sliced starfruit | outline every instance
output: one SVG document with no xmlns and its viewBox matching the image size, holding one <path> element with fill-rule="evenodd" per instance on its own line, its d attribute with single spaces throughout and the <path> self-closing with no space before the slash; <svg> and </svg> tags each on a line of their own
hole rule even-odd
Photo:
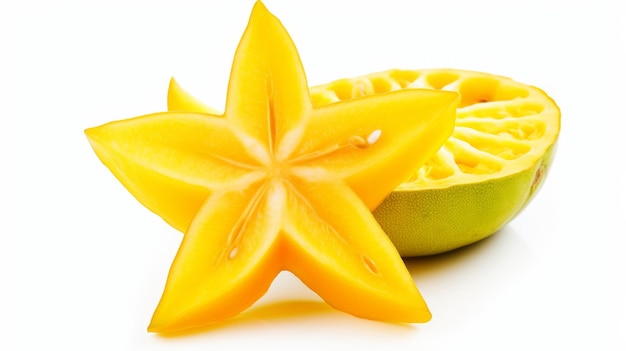
<svg viewBox="0 0 626 351">
<path fill-rule="evenodd" d="M 111 123 L 86 130 L 87 135 L 96 154 L 138 200 L 178 228 L 186 232 L 169 274 L 162 298 L 154 314 L 149 330 L 155 332 L 170 332 L 223 320 L 241 312 L 262 296 L 280 271 L 288 269 L 335 308 L 363 318 L 397 322 L 426 322 L 431 315 L 398 253 L 369 210 L 378 204 L 443 144 L 453 130 L 458 93 L 427 90 L 407 90 L 314 107 L 296 49 L 282 24 L 258 1 L 234 58 L 224 115 L 220 116 L 191 112 L 166 112 Z"/>
<path fill-rule="evenodd" d="M 361 97 L 387 93 L 393 91 L 418 88 L 458 92 L 461 96 L 454 132 L 441 148 L 421 168 L 408 178 L 373 212 L 375 216 L 402 256 L 425 256 L 449 251 L 478 241 L 495 233 L 523 210 L 544 183 L 555 154 L 560 125 L 560 110 L 552 99 L 539 89 L 501 76 L 485 73 L 451 69 L 429 69 L 425 70 L 392 70 L 339 80 L 310 88 L 313 106 L 322 106 Z M 180 86 L 173 82 L 168 93 L 169 108 L 200 112 L 209 110 Z"/>
</svg>

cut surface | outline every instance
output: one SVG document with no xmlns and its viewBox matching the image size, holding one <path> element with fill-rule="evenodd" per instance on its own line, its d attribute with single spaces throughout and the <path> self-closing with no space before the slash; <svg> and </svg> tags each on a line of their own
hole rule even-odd
<svg viewBox="0 0 626 351">
<path fill-rule="evenodd" d="M 311 88 L 311 98 L 314 106 L 318 107 L 366 96 L 413 88 L 454 91 L 461 95 L 454 132 L 441 148 L 374 210 L 374 215 L 401 254 L 405 256 L 420 256 L 440 253 L 470 244 L 491 235 L 515 217 L 529 202 L 544 183 L 555 152 L 560 126 L 560 112 L 556 104 L 540 89 L 499 76 L 484 73 L 450 69 L 432 69 L 428 70 L 392 70 L 359 77 L 339 80 Z M 194 98 L 188 97 L 182 108 L 191 111 L 206 111 L 204 106 L 193 102 Z M 176 85 L 168 96 L 183 96 L 187 93 Z"/>
<path fill-rule="evenodd" d="M 453 134 L 439 150 L 409 179 L 395 190 L 443 188 L 455 185 L 484 181 L 491 178 L 500 178 L 527 169 L 537 162 L 557 140 L 560 128 L 560 112 L 554 101 L 541 90 L 505 77 L 478 72 L 448 69 L 429 69 L 425 70 L 391 70 L 359 77 L 342 79 L 310 88 L 313 106 L 318 107 L 355 98 L 406 89 L 430 89 L 457 92 L 461 97 Z M 176 108 L 194 112 L 211 113 L 212 109 L 190 95 L 176 83 L 169 86 L 168 101 L 174 101 Z"/>
<path fill-rule="evenodd" d="M 425 163 L 413 177 L 402 184 L 397 190 L 429 189 L 446 187 L 504 177 L 532 167 L 556 141 L 560 127 L 560 114 L 557 105 L 541 90 L 503 77 L 484 73 L 449 69 L 432 69 L 428 70 L 392 70 L 349 79 L 344 79 L 311 88 L 311 95 L 314 106 L 320 106 L 357 97 L 410 88 L 420 88 L 453 91 L 461 95 L 454 132 L 442 148 Z"/>
<path fill-rule="evenodd" d="M 229 82 L 225 113 L 221 116 L 181 111 L 159 113 L 110 123 L 85 131 L 99 158 L 141 202 L 186 233 L 169 272 L 164 291 L 148 330 L 165 333 L 223 320 L 241 312 L 261 297 L 280 270 L 289 270 L 338 310 L 369 319 L 408 323 L 429 321 L 431 315 L 398 253 L 369 210 L 378 204 L 442 145 L 452 132 L 459 96 L 455 93 L 420 89 L 393 92 L 316 107 L 312 106 L 305 74 L 294 45 L 278 19 L 269 13 L 262 3 L 257 2 L 235 55 Z M 177 106 L 198 102 L 180 95 L 168 105 Z"/>
<path fill-rule="evenodd" d="M 454 132 L 446 142 L 415 174 L 402 184 L 374 211 L 374 215 L 399 251 L 404 256 L 421 256 L 444 252 L 476 242 L 494 233 L 511 220 L 528 204 L 545 180 L 555 152 L 560 126 L 560 112 L 556 104 L 542 90 L 499 76 L 484 73 L 449 69 L 392 70 L 349 79 L 344 79 L 311 88 L 313 105 L 319 106 L 367 95 L 410 88 L 422 88 L 453 91 L 461 95 Z"/>
</svg>

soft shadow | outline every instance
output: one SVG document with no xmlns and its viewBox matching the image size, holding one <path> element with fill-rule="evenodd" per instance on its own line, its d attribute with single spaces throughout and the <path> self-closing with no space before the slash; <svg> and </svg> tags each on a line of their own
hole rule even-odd
<svg viewBox="0 0 626 351">
<path fill-rule="evenodd" d="M 304 300 L 287 300 L 258 305 L 253 307 L 237 316 L 227 320 L 187 329 L 170 333 L 159 333 L 158 335 L 165 338 L 174 338 L 192 335 L 208 333 L 225 328 L 241 327 L 278 320 L 285 320 L 297 318 L 304 318 L 331 313 L 337 312 L 326 304 L 320 301 Z"/>
<path fill-rule="evenodd" d="M 482 240 L 464 247 L 448 252 L 430 256 L 418 257 L 411 257 L 403 259 L 408 269 L 414 278 L 424 279 L 435 276 L 438 276 L 447 271 L 458 269 L 462 266 L 464 268 L 470 265 L 481 265 L 485 263 L 485 268 L 493 267 L 495 270 L 499 266 L 510 264 L 517 262 L 526 261 L 529 255 L 529 250 L 525 243 L 514 229 L 509 226 L 506 226 L 490 236 Z"/>
<path fill-rule="evenodd" d="M 268 321 L 280 319 L 282 320 L 292 318 L 312 317 L 311 316 L 337 312 L 326 304 L 320 301 L 302 300 L 291 300 L 289 301 L 279 301 L 258 306 L 241 315 L 242 318 Z"/>
<path fill-rule="evenodd" d="M 443 322 L 460 326 L 471 322 L 486 309 L 490 308 L 501 299 L 506 299 L 517 284 L 523 284 L 525 275 L 529 272 L 531 253 L 526 244 L 512 227 L 506 226 L 494 235 L 474 244 L 446 253 L 432 256 L 406 259 L 405 263 L 428 304 L 433 316 L 432 323 Z"/>
<path fill-rule="evenodd" d="M 388 328 L 392 328 L 397 331 L 404 330 L 409 330 L 413 331 L 415 328 L 413 324 L 377 321 L 362 319 L 334 309 L 322 301 L 300 300 L 292 300 L 290 301 L 282 301 L 270 303 L 256 307 L 238 317 L 242 319 L 262 321 L 266 322 L 277 321 L 284 322 L 289 319 L 307 319 L 311 321 L 318 316 L 323 317 L 332 324 L 332 321 L 337 322 L 342 319 L 349 319 L 352 321 L 360 321 L 354 325 L 359 324 L 370 326 L 375 325 L 379 327 L 382 325 Z"/>
<path fill-rule="evenodd" d="M 360 319 L 338 311 L 321 301 L 303 300 L 288 300 L 263 304 L 253 307 L 239 315 L 228 320 L 205 325 L 170 333 L 160 333 L 155 335 L 162 338 L 171 339 L 196 335 L 209 334 L 221 330 L 239 328 L 247 328 L 261 325 L 266 326 L 274 324 L 277 326 L 281 324 L 288 323 L 295 319 L 308 323 L 319 323 L 319 316 L 324 319 L 328 325 L 342 324 L 344 318 L 355 321 L 352 326 L 358 328 L 362 332 L 366 332 L 375 324 L 379 329 L 382 324 L 388 332 L 390 328 L 397 333 L 415 332 L 416 326 L 409 324 L 380 322 Z"/>
<path fill-rule="evenodd" d="M 234 332 L 237 328 L 242 329 L 263 327 L 282 328 L 286 325 L 291 325 L 296 318 L 300 324 L 315 326 L 325 325 L 332 332 L 339 327 L 344 328 L 344 332 L 359 335 L 375 332 L 393 335 L 400 338 L 412 335 L 419 327 L 413 324 L 382 322 L 358 318 L 334 309 L 323 301 L 305 300 L 286 300 L 256 305 L 239 315 L 227 320 L 170 333 L 159 333 L 154 336 L 166 339 L 174 339 L 192 336 L 203 336 L 220 331 Z"/>
</svg>

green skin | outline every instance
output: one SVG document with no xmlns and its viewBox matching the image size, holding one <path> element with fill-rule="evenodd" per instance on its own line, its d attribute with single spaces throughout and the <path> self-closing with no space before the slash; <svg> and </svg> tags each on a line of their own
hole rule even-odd
<svg viewBox="0 0 626 351">
<path fill-rule="evenodd" d="M 504 177 L 471 184 L 463 184 L 440 189 L 431 189 L 416 191 L 395 191 L 377 208 L 373 211 L 375 217 L 403 257 L 423 256 L 441 253 L 471 244 L 492 235 L 518 215 L 534 197 L 545 180 L 556 149 L 553 144 L 534 166 L 524 171 Z"/>
</svg>

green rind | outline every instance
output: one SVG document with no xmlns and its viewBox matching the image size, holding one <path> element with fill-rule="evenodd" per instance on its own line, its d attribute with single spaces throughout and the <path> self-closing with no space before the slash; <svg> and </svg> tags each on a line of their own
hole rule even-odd
<svg viewBox="0 0 626 351">
<path fill-rule="evenodd" d="M 456 249 L 479 241 L 495 233 L 519 214 L 536 194 L 546 178 L 556 148 L 553 144 L 534 165 L 526 170 L 504 177 L 491 179 L 475 183 L 463 184 L 442 188 L 394 191 L 374 212 L 374 216 L 403 257 L 424 256 L 437 254 Z"/>
</svg>

